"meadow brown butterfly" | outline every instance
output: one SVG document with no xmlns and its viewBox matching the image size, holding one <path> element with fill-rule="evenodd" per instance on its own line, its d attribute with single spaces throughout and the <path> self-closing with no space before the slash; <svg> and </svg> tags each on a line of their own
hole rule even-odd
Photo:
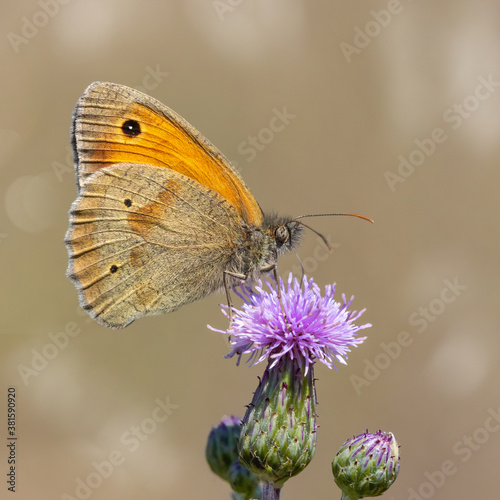
<svg viewBox="0 0 500 500">
<path fill-rule="evenodd" d="M 78 195 L 70 210 L 70 222 L 65 241 L 69 254 L 68 276 L 78 289 L 81 306 L 99 323 L 110 328 L 123 328 L 141 316 L 169 312 L 218 290 L 231 288 L 244 280 L 255 281 L 261 273 L 275 269 L 278 257 L 300 243 L 301 223 L 290 218 L 263 213 L 237 171 L 215 147 L 185 120 L 160 102 L 138 91 L 119 84 L 95 82 L 86 89 L 76 104 L 71 131 Z"/>
</svg>

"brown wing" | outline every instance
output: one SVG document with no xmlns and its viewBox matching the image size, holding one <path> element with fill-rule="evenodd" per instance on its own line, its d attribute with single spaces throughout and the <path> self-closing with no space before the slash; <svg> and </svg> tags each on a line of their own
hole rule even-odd
<svg viewBox="0 0 500 500">
<path fill-rule="evenodd" d="M 258 226 L 262 225 L 262 211 L 238 173 L 215 147 L 185 120 L 160 102 L 138 91 L 119 84 L 100 82 L 95 82 L 88 87 L 77 103 L 73 115 L 72 134 L 78 189 L 84 186 L 88 177 L 95 172 L 109 165 L 120 163 L 144 163 L 172 169 L 199 182 L 231 203 L 246 222 Z"/>
<path fill-rule="evenodd" d="M 143 315 L 171 312 L 184 304 L 201 298 L 223 286 L 223 273 L 236 246 L 240 245 L 243 237 L 240 218 L 234 207 L 216 193 L 173 170 L 142 164 L 118 164 L 104 169 L 88 178 L 70 212 L 70 225 L 65 239 L 70 257 L 67 273 L 79 291 L 81 305 L 102 325 L 120 329 Z"/>
</svg>

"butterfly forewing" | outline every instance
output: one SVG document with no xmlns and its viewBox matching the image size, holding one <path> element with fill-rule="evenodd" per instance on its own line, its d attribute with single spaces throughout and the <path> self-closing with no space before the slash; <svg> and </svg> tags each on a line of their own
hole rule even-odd
<svg viewBox="0 0 500 500">
<path fill-rule="evenodd" d="M 220 195 L 233 205 L 240 216 L 248 223 L 258 226 L 263 222 L 260 208 L 238 173 L 216 147 L 180 116 L 158 101 L 136 90 L 117 84 L 101 82 L 96 82 L 88 87 L 76 105 L 73 117 L 72 136 L 77 173 L 77 183 L 80 188 L 88 182 L 88 178 L 95 172 L 109 165 L 120 163 L 144 163 L 174 170 L 202 184 Z"/>
</svg>

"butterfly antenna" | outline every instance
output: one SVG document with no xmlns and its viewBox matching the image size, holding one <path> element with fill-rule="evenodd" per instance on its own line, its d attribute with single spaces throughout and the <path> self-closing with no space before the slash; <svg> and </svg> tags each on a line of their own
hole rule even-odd
<svg viewBox="0 0 500 500">
<path fill-rule="evenodd" d="M 361 214 L 343 213 L 325 213 L 323 214 L 316 214 L 302 215 L 294 218 L 293 220 L 297 221 L 299 219 L 310 217 L 315 217 L 334 216 L 351 216 L 360 218 L 368 221 L 374 224 L 374 220 L 366 216 L 360 215 Z"/>
<path fill-rule="evenodd" d="M 325 213 L 323 214 L 316 214 L 302 215 L 294 218 L 293 221 L 307 228 L 313 232 L 320 237 L 323 242 L 328 250 L 331 251 L 332 249 L 328 243 L 327 239 L 320 233 L 308 225 L 298 220 L 301 219 L 311 217 L 339 216 L 351 216 L 360 218 L 368 221 L 374 224 L 374 221 L 370 218 L 359 214 L 343 213 Z M 297 257 L 300 263 L 300 259 L 297 253 Z M 302 269 L 304 272 L 304 269 L 301 262 Z"/>
<path fill-rule="evenodd" d="M 328 250 L 329 251 L 331 251 L 331 247 L 330 247 L 326 238 L 319 232 L 308 225 L 302 222 L 299 222 L 297 221 L 298 224 L 300 224 L 305 227 L 312 231 L 314 233 L 318 235 L 324 243 Z M 300 259 L 297 253 L 297 256 L 300 263 Z M 307 216 L 303 216 L 301 217 L 305 217 Z M 302 269 L 304 269 L 303 267 L 302 265 Z"/>
</svg>

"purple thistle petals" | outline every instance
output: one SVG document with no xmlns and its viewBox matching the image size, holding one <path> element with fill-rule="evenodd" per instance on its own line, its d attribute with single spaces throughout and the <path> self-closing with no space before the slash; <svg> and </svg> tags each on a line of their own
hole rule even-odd
<svg viewBox="0 0 500 500">
<path fill-rule="evenodd" d="M 243 354 L 249 354 L 248 364 L 254 365 L 268 358 L 272 360 L 270 367 L 275 366 L 281 357 L 287 356 L 293 359 L 304 359 L 306 370 L 318 360 L 330 368 L 336 368 L 334 361 L 346 364 L 346 359 L 351 347 L 361 344 L 367 337 L 357 337 L 359 331 L 372 325 L 355 326 L 354 322 L 364 313 L 365 309 L 358 312 L 349 309 L 354 297 L 347 301 L 346 296 L 342 293 L 342 304 L 334 300 L 335 285 L 326 285 L 323 297 L 317 284 L 311 279 L 302 284 L 290 274 L 286 286 L 280 278 L 281 298 L 286 317 L 283 315 L 276 288 L 273 283 L 267 282 L 267 290 L 260 280 L 256 286 L 242 286 L 237 294 L 245 302 L 240 310 L 233 307 L 233 324 L 225 331 L 210 329 L 229 335 L 231 339 L 231 350 L 227 357 L 238 355 L 238 362 Z M 227 311 L 223 310 L 224 315 L 228 316 Z"/>
</svg>

